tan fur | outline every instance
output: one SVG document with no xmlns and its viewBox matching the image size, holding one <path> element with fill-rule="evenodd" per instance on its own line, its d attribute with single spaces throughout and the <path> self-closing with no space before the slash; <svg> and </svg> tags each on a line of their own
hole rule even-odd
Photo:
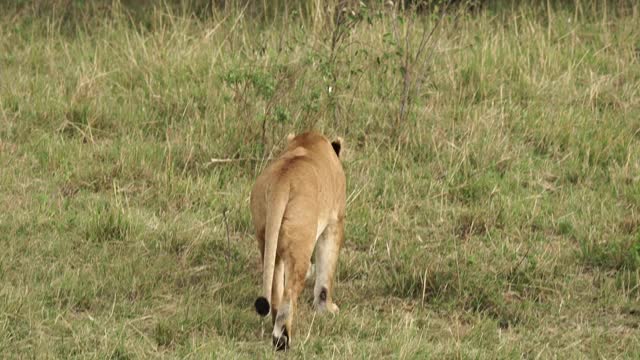
<svg viewBox="0 0 640 360">
<path fill-rule="evenodd" d="M 256 181 L 251 194 L 251 212 L 263 261 L 263 296 L 268 301 L 274 325 L 273 335 L 275 346 L 278 339 L 285 339 L 284 349 L 289 346 L 292 333 L 292 318 L 295 311 L 298 297 L 303 288 L 310 266 L 311 254 L 316 246 L 314 305 L 318 311 L 338 312 L 338 307 L 332 302 L 332 284 L 339 251 L 342 244 L 345 209 L 346 180 L 339 157 L 327 138 L 317 133 L 309 132 L 295 136 L 289 135 L 286 150 L 262 172 Z M 339 148 L 343 144 L 339 138 Z"/>
</svg>

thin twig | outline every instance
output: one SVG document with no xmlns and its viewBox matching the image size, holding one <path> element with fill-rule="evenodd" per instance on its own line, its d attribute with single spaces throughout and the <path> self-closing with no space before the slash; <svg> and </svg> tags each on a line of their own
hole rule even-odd
<svg viewBox="0 0 640 360">
<path fill-rule="evenodd" d="M 247 157 L 245 158 L 213 158 L 207 163 L 204 165 L 207 166 L 225 163 L 241 162 L 248 161 L 262 161 L 267 160 L 267 161 L 271 160 L 271 157 L 261 158 L 251 157 Z"/>
<path fill-rule="evenodd" d="M 435 29 L 440 26 L 440 25 L 444 19 L 447 13 L 447 11 L 451 2 L 448 2 L 444 8 L 443 7 L 443 12 L 437 23 L 432 30 L 432 31 L 429 35 L 427 42 L 430 41 L 431 38 Z M 430 62 L 433 56 L 436 51 L 432 50 L 429 54 L 425 60 L 425 64 L 426 63 Z M 417 89 L 421 86 L 421 84 L 424 79 L 424 75 L 417 80 L 416 90 Z M 455 14 L 455 15 L 452 22 L 453 22 L 454 24 L 458 17 L 461 13 L 460 9 Z M 418 57 L 417 56 L 416 59 L 416 63 L 418 59 Z"/>
<path fill-rule="evenodd" d="M 304 341 L 303 340 L 303 345 L 306 345 L 310 337 L 310 335 L 313 325 L 316 316 L 316 312 L 314 310 L 312 320 L 310 325 L 309 328 L 307 335 Z"/>
<path fill-rule="evenodd" d="M 231 261 L 230 249 L 231 250 L 230 240 L 230 236 L 227 218 L 227 210 L 226 206 L 223 210 L 223 219 L 225 224 L 227 239 L 227 247 L 226 251 L 227 265 L 227 272 L 229 273 L 230 269 Z"/>
<path fill-rule="evenodd" d="M 344 35 L 346 30 L 341 26 L 347 21 L 345 21 L 343 12 L 346 8 L 346 1 L 343 0 L 338 2 L 334 8 L 334 29 L 332 34 L 331 43 L 331 47 L 330 62 L 333 63 L 335 59 L 336 54 L 336 50 Z"/>
<path fill-rule="evenodd" d="M 426 48 L 426 44 L 430 43 L 436 30 L 438 29 L 446 16 L 448 8 L 451 2 L 447 2 L 443 10 L 441 15 L 436 23 L 428 33 L 426 28 L 424 28 L 421 40 L 415 55 L 412 60 L 409 47 L 409 31 L 405 36 L 405 57 L 403 83 L 403 87 L 400 110 L 398 116 L 397 125 L 404 122 L 407 116 L 412 103 L 412 99 L 409 93 L 412 88 L 418 89 L 422 81 L 415 79 L 412 81 L 412 74 L 414 65 L 417 64 Z M 434 53 L 433 48 L 426 60 L 429 61 Z"/>
<path fill-rule="evenodd" d="M 422 294 L 421 307 L 424 307 L 424 303 L 426 294 L 427 280 L 427 276 L 428 268 L 425 268 L 424 274 L 423 277 L 423 283 Z"/>
<path fill-rule="evenodd" d="M 508 276 L 508 281 L 510 281 L 514 278 L 513 277 L 520 266 L 524 261 L 527 257 L 529 253 L 531 248 L 529 247 L 528 247 L 525 253 L 521 258 L 519 262 L 511 269 L 510 270 Z"/>
</svg>

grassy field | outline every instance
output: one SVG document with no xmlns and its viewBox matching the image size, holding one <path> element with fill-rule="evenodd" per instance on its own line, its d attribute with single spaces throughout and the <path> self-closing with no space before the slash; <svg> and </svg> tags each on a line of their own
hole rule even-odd
<svg viewBox="0 0 640 360">
<path fill-rule="evenodd" d="M 416 13 L 382 5 L 350 8 L 338 17 L 325 2 L 297 2 L 289 8 L 229 5 L 225 8 L 168 5 L 131 8 L 125 4 L 93 5 L 61 0 L 47 6 L 12 0 L 0 6 L 0 353 L 2 358 L 299 358 L 463 358 L 638 358 L 640 354 L 640 7 L 636 2 L 554 1 L 534 6 L 505 1 L 468 9 L 456 7 Z M 346 237 L 337 275 L 336 300 L 342 312 L 337 316 L 313 316 L 310 288 L 304 291 L 292 350 L 285 355 L 272 352 L 269 321 L 262 321 L 252 308 L 260 287 L 259 254 L 250 224 L 248 198 L 253 181 L 268 159 L 279 151 L 287 134 L 311 128 L 346 138 L 348 193 Z"/>
</svg>

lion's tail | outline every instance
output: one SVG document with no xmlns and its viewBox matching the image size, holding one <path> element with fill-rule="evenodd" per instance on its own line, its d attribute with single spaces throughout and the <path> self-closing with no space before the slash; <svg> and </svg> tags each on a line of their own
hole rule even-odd
<svg viewBox="0 0 640 360">
<path fill-rule="evenodd" d="M 257 313 L 263 316 L 269 315 L 270 310 L 271 298 L 278 238 L 284 213 L 289 199 L 289 183 L 283 183 L 275 186 L 268 194 L 266 216 L 266 220 L 265 237 L 263 257 L 263 294 L 255 300 L 255 306 Z"/>
</svg>

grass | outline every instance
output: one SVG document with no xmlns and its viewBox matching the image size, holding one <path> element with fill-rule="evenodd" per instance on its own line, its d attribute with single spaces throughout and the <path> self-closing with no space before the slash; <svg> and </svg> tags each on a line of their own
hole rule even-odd
<svg viewBox="0 0 640 360">
<path fill-rule="evenodd" d="M 348 209 L 347 240 L 340 257 L 336 299 L 342 310 L 337 317 L 315 317 L 307 300 L 301 308 L 292 357 L 419 358 L 637 358 L 640 353 L 640 54 L 640 6 L 632 2 L 548 2 L 543 6 L 494 1 L 473 9 L 449 8 L 445 17 L 374 5 L 353 9 L 353 15 L 336 22 L 321 8 L 300 1 L 287 10 L 276 6 L 265 12 L 232 4 L 225 8 L 197 7 L 198 1 L 163 6 L 67 2 L 61 0 L 45 6 L 17 0 L 0 6 L 0 351 L 4 358 L 271 358 L 270 329 L 251 309 L 259 288 L 258 252 L 250 224 L 248 197 L 253 180 L 288 133 L 312 128 L 345 138 L 347 146 Z M 437 28 L 421 52 L 419 46 L 433 27 Z"/>
</svg>

